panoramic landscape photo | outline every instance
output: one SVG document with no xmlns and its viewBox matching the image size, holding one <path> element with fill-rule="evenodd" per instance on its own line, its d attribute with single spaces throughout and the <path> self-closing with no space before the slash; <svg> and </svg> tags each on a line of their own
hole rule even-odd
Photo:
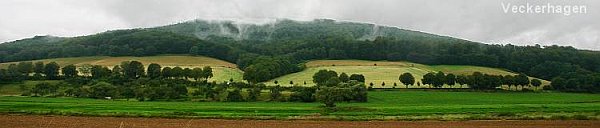
<svg viewBox="0 0 600 128">
<path fill-rule="evenodd" d="M 87 0 L 2 0 L 0 4 L 0 121 L 0 127 L 444 127 L 600 127 L 600 10 L 600 1 L 584 0 L 384 0 L 379 1 L 357 0 L 265 0 L 255 1 L 233 0 L 214 1 L 206 0 Z"/>
</svg>

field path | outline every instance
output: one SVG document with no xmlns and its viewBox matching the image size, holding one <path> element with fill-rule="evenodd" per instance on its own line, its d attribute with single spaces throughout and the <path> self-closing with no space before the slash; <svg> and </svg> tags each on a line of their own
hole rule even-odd
<svg viewBox="0 0 600 128">
<path fill-rule="evenodd" d="M 163 127 L 172 128 L 211 127 L 227 127 L 260 128 L 274 127 L 277 128 L 303 128 L 308 127 L 312 128 L 327 127 L 423 127 L 428 128 L 465 127 L 505 127 L 516 128 L 525 127 L 529 128 L 550 127 L 568 127 L 572 128 L 579 127 L 600 127 L 600 121 L 596 120 L 514 120 L 504 121 L 500 120 L 484 121 L 353 121 L 313 121 L 297 120 L 293 121 L 271 120 L 234 120 L 212 119 L 175 119 L 153 118 L 131 118 L 109 117 L 81 117 L 59 116 L 44 116 L 22 115 L 0 115 L 0 127 L 20 128 L 41 127 L 88 128 L 114 127 L 117 128 L 128 128 L 132 127 L 137 128 Z"/>
</svg>

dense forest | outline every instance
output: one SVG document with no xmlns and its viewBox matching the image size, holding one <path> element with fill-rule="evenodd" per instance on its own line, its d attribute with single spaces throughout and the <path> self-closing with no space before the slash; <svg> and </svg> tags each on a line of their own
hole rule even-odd
<svg viewBox="0 0 600 128">
<path fill-rule="evenodd" d="M 426 64 L 473 65 L 501 68 L 547 80 L 553 80 L 553 85 L 567 91 L 578 91 L 600 88 L 600 52 L 595 51 L 579 50 L 569 46 L 543 46 L 537 45 L 531 46 L 499 45 L 484 44 L 470 41 L 389 27 L 361 23 L 341 22 L 331 20 L 297 21 L 285 20 L 263 25 L 239 24 L 232 22 L 211 22 L 199 20 L 153 28 L 122 30 L 110 31 L 93 35 L 69 38 L 42 36 L 10 42 L 0 44 L 0 62 L 8 62 L 50 58 L 88 56 L 149 56 L 161 54 L 185 54 L 209 56 L 235 63 L 244 71 L 244 78 L 252 83 L 267 81 L 273 78 L 302 70 L 304 61 L 318 59 L 352 59 L 402 61 L 408 61 Z M 556 84 L 554 80 L 561 81 Z"/>
</svg>

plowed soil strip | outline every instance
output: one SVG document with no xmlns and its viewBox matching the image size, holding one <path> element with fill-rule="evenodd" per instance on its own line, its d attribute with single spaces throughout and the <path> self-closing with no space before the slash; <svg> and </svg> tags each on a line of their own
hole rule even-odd
<svg viewBox="0 0 600 128">
<path fill-rule="evenodd" d="M 273 127 L 276 128 L 298 128 L 343 127 L 417 127 L 434 128 L 457 127 L 507 127 L 514 128 L 525 127 L 529 128 L 550 127 L 587 127 L 600 128 L 600 121 L 596 120 L 503 120 L 481 121 L 317 121 L 295 120 L 290 121 L 280 120 L 233 120 L 211 119 L 175 119 L 153 118 L 132 118 L 110 117 L 82 117 L 60 116 L 44 116 L 22 115 L 0 115 L 0 127 L 13 128 L 46 127 L 83 128 L 102 128 L 106 127 L 129 128 L 153 128 L 157 127 L 174 128 L 195 128 L 218 127 L 263 128 Z"/>
</svg>

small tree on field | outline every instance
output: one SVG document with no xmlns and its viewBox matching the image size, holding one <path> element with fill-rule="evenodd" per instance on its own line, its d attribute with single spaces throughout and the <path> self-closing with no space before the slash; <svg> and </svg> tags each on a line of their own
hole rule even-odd
<svg viewBox="0 0 600 128">
<path fill-rule="evenodd" d="M 435 78 L 436 78 L 434 73 L 428 73 L 424 75 L 423 78 L 422 80 L 421 78 L 422 84 L 427 85 L 429 85 L 429 88 L 431 88 L 431 86 L 434 82 Z"/>
<path fill-rule="evenodd" d="M 409 85 L 413 85 L 415 82 L 415 78 L 411 75 L 413 74 L 406 72 L 408 73 L 404 73 L 399 76 L 399 80 L 406 86 L 407 89 Z"/>
</svg>

